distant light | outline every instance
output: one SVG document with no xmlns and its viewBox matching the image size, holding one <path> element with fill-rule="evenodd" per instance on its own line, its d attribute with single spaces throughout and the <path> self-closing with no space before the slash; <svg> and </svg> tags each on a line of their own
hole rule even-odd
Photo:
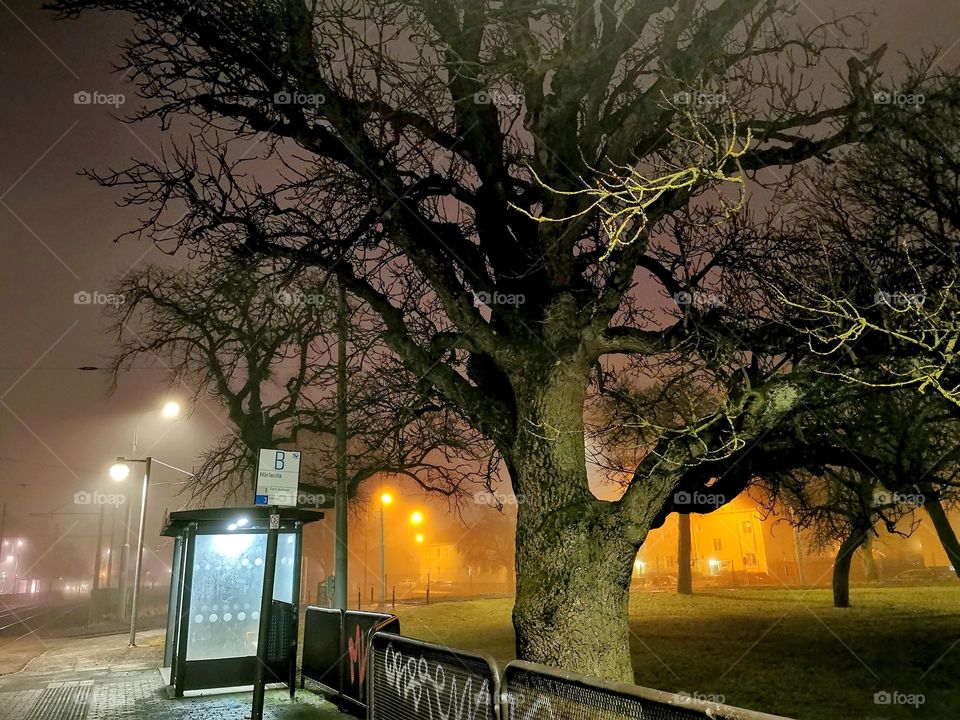
<svg viewBox="0 0 960 720">
<path fill-rule="evenodd" d="M 22 539 L 18 539 L 17 541 L 17 545 L 18 547 L 23 545 L 24 541 Z"/>
<path fill-rule="evenodd" d="M 423 543 L 424 541 L 424 535 L 422 534 L 417 534 L 415 538 L 415 542 L 419 544 Z"/>
<path fill-rule="evenodd" d="M 248 523 L 248 518 L 244 517 L 241 517 L 236 521 L 236 525 L 242 527 L 247 525 Z"/>
<path fill-rule="evenodd" d="M 233 531 L 237 529 L 237 524 L 235 523 L 233 523 L 228 526 L 228 530 Z"/>
<path fill-rule="evenodd" d="M 380 498 L 383 505 L 390 505 L 394 499 L 390 493 L 383 493 Z"/>
<path fill-rule="evenodd" d="M 12 555 L 8 555 L 7 558 L 7 562 L 11 562 L 14 561 L 15 557 Z"/>
<path fill-rule="evenodd" d="M 109 470 L 109 474 L 112 479 L 116 481 L 123 481 L 129 476 L 130 468 L 125 462 L 117 462 L 112 465 Z"/>
<path fill-rule="evenodd" d="M 424 514 L 420 511 L 416 511 L 411 514 L 410 519 L 411 524 L 415 525 L 419 525 L 423 523 L 424 519 Z"/>
<path fill-rule="evenodd" d="M 180 414 L 181 410 L 179 403 L 171 400 L 165 403 L 162 409 L 162 414 L 164 418 L 171 419 L 177 418 Z"/>
</svg>

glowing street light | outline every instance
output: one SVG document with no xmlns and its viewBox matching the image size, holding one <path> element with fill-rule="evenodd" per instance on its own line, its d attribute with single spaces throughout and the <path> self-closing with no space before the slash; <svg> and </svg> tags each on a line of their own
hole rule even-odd
<svg viewBox="0 0 960 720">
<path fill-rule="evenodd" d="M 161 411 L 162 416 L 167 419 L 174 419 L 179 417 L 181 411 L 180 404 L 173 400 L 169 400 L 164 405 Z"/>
<path fill-rule="evenodd" d="M 421 525 L 424 521 L 424 514 L 420 511 L 414 511 L 410 516 L 410 523 L 415 526 Z"/>
<path fill-rule="evenodd" d="M 121 461 L 119 461 L 110 466 L 109 473 L 110 477 L 115 481 L 120 482 L 126 480 L 129 475 L 130 471 L 129 465 Z"/>
<path fill-rule="evenodd" d="M 418 533 L 415 537 L 415 542 L 418 544 L 422 544 L 424 541 L 424 536 L 422 533 Z"/>
<path fill-rule="evenodd" d="M 392 503 L 393 499 L 392 495 L 388 492 L 386 492 L 381 495 L 380 499 L 382 505 L 389 505 Z"/>
</svg>

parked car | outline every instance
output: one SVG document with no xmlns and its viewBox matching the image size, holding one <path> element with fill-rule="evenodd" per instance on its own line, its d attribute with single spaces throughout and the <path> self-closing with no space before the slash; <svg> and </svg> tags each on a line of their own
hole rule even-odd
<svg viewBox="0 0 960 720">
<path fill-rule="evenodd" d="M 916 568 L 903 571 L 892 578 L 890 582 L 895 585 L 901 585 L 905 586 L 916 585 L 925 585 L 936 584 L 944 582 L 945 578 L 944 574 L 937 569 L 933 568 Z"/>
<path fill-rule="evenodd" d="M 678 580 L 676 576 L 668 575 L 660 575 L 649 578 L 649 582 L 648 589 L 655 590 L 675 590 L 677 587 Z"/>
</svg>

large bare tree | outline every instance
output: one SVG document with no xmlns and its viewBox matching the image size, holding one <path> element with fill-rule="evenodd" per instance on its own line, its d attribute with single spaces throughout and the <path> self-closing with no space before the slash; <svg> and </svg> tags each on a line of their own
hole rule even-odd
<svg viewBox="0 0 960 720">
<path fill-rule="evenodd" d="M 728 193 L 755 180 L 775 183 L 781 171 L 859 139 L 873 127 L 873 87 L 879 55 L 850 50 L 857 19 L 840 18 L 826 26 L 802 28 L 789 4 L 771 0 L 657 0 L 587 1 L 359 0 L 355 2 L 227 0 L 210 6 L 179 0 L 60 0 L 52 5 L 65 17 L 93 8 L 124 10 L 136 21 L 123 57 L 147 104 L 142 115 L 179 129 L 178 115 L 193 119 L 191 135 L 161 163 L 141 163 L 98 179 L 128 190 L 127 201 L 151 208 L 137 234 L 170 246 L 264 256 L 333 273 L 384 325 L 384 341 L 415 377 L 456 407 L 500 451 L 516 492 L 522 494 L 516 539 L 517 595 L 513 616 L 520 657 L 622 680 L 632 678 L 626 611 L 632 560 L 651 526 L 671 511 L 674 492 L 690 466 L 742 447 L 774 424 L 802 398 L 807 379 L 784 364 L 755 362 L 749 352 L 769 342 L 764 315 L 736 248 L 709 241 L 714 219 L 726 219 L 739 204 Z M 634 469 L 633 479 L 618 502 L 602 502 L 590 492 L 585 455 L 584 402 L 597 363 L 624 358 L 680 358 L 710 372 L 720 388 L 716 413 L 690 427 L 665 432 Z M 673 218 L 696 201 L 710 205 L 693 256 Z M 708 284 L 734 290 L 728 310 L 682 301 Z M 809 75 L 832 60 L 846 69 L 829 93 L 819 94 Z"/>
</svg>

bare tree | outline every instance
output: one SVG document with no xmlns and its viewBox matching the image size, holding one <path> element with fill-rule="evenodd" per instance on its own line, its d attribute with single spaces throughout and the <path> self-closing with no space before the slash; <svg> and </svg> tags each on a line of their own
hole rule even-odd
<svg viewBox="0 0 960 720">
<path fill-rule="evenodd" d="M 118 351 L 113 363 L 114 383 L 137 360 L 159 360 L 168 371 L 170 382 L 191 389 L 194 402 L 210 398 L 225 411 L 233 429 L 205 457 L 191 484 L 194 499 L 201 501 L 213 494 L 248 498 L 253 494 L 257 453 L 262 448 L 294 446 L 304 451 L 305 504 L 321 507 L 333 498 L 335 457 L 337 357 L 335 325 L 336 298 L 321 272 L 287 277 L 244 259 L 186 270 L 151 266 L 125 276 L 117 289 L 125 301 L 114 309 Z M 416 382 L 383 345 L 371 319 L 356 311 L 349 313 L 348 339 L 351 352 L 347 368 L 347 488 L 352 497 L 363 480 L 383 472 L 407 475 L 422 488 L 457 501 L 472 487 L 490 487 L 496 463 L 487 444 L 435 397 L 419 392 Z"/>
<path fill-rule="evenodd" d="M 850 53 L 855 17 L 804 29 L 788 4 L 773 0 L 465 3 L 458 0 L 363 0 L 353 3 L 228 0 L 210 8 L 181 0 L 60 0 L 52 5 L 65 17 L 90 8 L 122 9 L 137 22 L 123 57 L 147 104 L 142 118 L 192 117 L 195 130 L 162 164 L 142 163 L 99 180 L 128 190 L 127 201 L 150 208 L 137 234 L 175 248 L 253 254 L 330 272 L 383 323 L 385 341 L 407 369 L 496 446 L 524 503 L 518 508 L 516 629 L 519 657 L 622 680 L 632 677 L 626 609 L 631 564 L 649 529 L 670 511 L 673 494 L 689 466 L 743 445 L 776 423 L 804 396 L 805 377 L 750 361 L 764 316 L 744 293 L 744 315 L 662 303 L 692 289 L 688 253 L 674 243 L 673 216 L 712 190 L 716 214 L 728 217 L 730 204 L 718 200 L 730 176 L 763 181 L 765 167 L 790 167 L 857 140 L 872 127 L 877 54 Z M 710 371 L 723 386 L 716 419 L 663 434 L 634 470 L 632 481 L 619 502 L 600 502 L 588 488 L 583 407 L 596 363 L 614 356 L 679 357 Z M 624 168 L 641 178 L 663 179 L 668 168 L 713 169 L 644 195 L 612 253 L 605 211 L 586 190 Z M 684 104 L 698 105 L 697 119 L 717 139 L 729 134 L 736 152 L 715 164 L 713 154 L 692 153 Z M 737 266 L 740 255 L 704 254 L 694 281 L 746 286 L 748 273 Z M 806 69 L 828 65 L 832 57 L 848 65 L 832 104 L 809 90 Z M 246 158 L 260 141 L 275 174 Z"/>
</svg>

